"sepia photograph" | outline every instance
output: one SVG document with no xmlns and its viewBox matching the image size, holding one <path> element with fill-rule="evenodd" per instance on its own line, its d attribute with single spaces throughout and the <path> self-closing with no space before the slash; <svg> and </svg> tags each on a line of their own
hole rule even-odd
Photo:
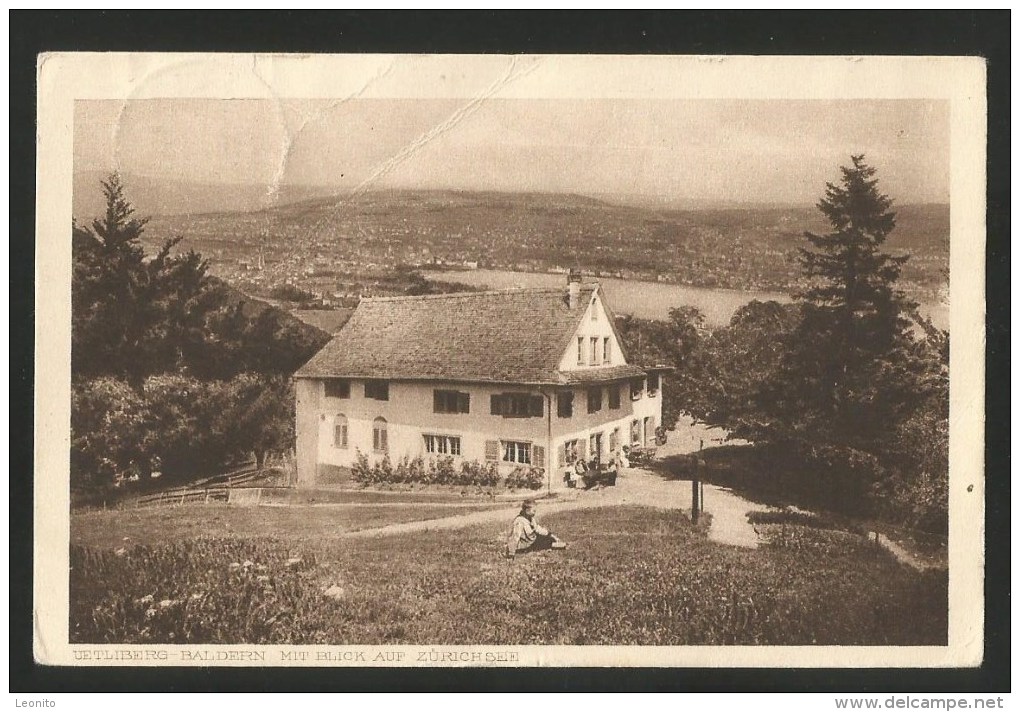
<svg viewBox="0 0 1020 712">
<path fill-rule="evenodd" d="M 67 665 L 531 666 L 939 666 L 981 664 L 983 615 L 984 66 L 980 60 L 957 58 L 67 54 L 40 57 L 37 337 L 37 408 L 36 457 L 36 503 L 36 658 Z"/>
</svg>

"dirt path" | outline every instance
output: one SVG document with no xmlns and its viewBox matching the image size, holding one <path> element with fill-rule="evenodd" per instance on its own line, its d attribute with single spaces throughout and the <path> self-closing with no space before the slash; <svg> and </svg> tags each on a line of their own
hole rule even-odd
<svg viewBox="0 0 1020 712">
<path fill-rule="evenodd" d="M 617 486 L 591 491 L 568 490 L 560 493 L 557 499 L 538 502 L 539 518 L 558 512 L 607 506 L 636 505 L 665 509 L 691 509 L 691 486 L 689 482 L 667 480 L 644 470 L 631 468 L 620 475 Z M 757 535 L 745 516 L 748 511 L 765 508 L 742 499 L 728 490 L 710 485 L 705 485 L 705 511 L 712 514 L 712 524 L 708 533 L 711 540 L 730 545 L 749 547 L 757 547 Z M 457 529 L 481 524 L 500 523 L 508 525 L 519 509 L 519 504 L 515 502 L 490 510 L 421 521 L 395 524 L 345 533 L 343 537 L 366 538 L 418 532 Z"/>
</svg>

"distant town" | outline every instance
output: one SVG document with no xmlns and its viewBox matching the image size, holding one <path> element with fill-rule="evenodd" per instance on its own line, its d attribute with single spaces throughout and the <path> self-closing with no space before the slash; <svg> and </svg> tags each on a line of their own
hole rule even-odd
<svg viewBox="0 0 1020 712">
<path fill-rule="evenodd" d="M 457 285 L 456 271 L 482 269 L 563 274 L 575 268 L 590 276 L 750 291 L 794 292 L 805 286 L 796 258 L 805 230 L 824 231 L 825 227 L 814 207 L 752 208 L 675 211 L 621 206 L 573 195 L 385 191 L 337 203 L 337 199 L 317 199 L 261 211 L 155 217 L 146 230 L 146 241 L 153 247 L 168 236 L 184 235 L 179 249 L 195 249 L 209 260 L 211 272 L 253 295 L 271 297 L 289 287 L 292 294 L 326 308 L 354 306 L 360 297 L 404 293 L 414 288 L 415 270 L 449 270 L 452 284 Z M 911 254 L 899 283 L 913 298 L 925 301 L 943 301 L 948 280 L 948 205 L 911 205 L 898 207 L 898 227 L 889 240 L 890 251 Z"/>
</svg>

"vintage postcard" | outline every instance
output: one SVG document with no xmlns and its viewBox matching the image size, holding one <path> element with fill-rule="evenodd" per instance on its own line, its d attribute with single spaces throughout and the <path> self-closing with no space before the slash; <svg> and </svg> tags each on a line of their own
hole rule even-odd
<svg viewBox="0 0 1020 712">
<path fill-rule="evenodd" d="M 896 57 L 297 55 L 56 53 L 39 56 L 35 460 L 35 656 L 53 665 L 248 666 L 962 667 L 980 665 L 983 641 L 985 66 L 978 58 Z"/>
</svg>

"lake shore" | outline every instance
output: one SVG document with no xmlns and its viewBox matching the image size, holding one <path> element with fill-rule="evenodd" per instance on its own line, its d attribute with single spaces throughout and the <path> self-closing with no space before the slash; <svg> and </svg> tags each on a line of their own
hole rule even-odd
<svg viewBox="0 0 1020 712">
<path fill-rule="evenodd" d="M 601 277 L 596 280 L 603 286 L 609 302 L 616 312 L 646 319 L 666 319 L 671 308 L 682 306 L 693 306 L 703 312 L 708 328 L 717 328 L 727 325 L 735 312 L 744 305 L 754 300 L 787 303 L 793 301 L 792 296 L 781 292 L 695 287 L 668 283 Z M 424 270 L 423 274 L 429 279 L 459 282 L 473 286 L 500 289 L 559 286 L 565 283 L 565 275 L 561 273 L 527 272 L 487 269 L 463 270 Z M 949 308 L 947 304 L 921 304 L 921 313 L 931 318 L 937 327 L 945 329 L 949 327 Z M 585 277 L 586 281 L 593 281 L 597 278 Z"/>
</svg>

